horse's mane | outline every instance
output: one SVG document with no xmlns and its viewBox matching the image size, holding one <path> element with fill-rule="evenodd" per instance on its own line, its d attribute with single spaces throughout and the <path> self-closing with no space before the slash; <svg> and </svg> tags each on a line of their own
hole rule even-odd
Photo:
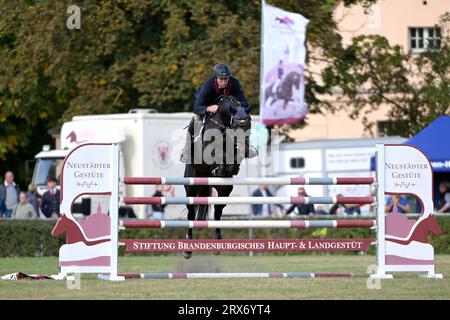
<svg viewBox="0 0 450 320">
<path fill-rule="evenodd" d="M 209 122 L 210 119 L 214 123 L 213 126 L 217 126 L 217 122 L 224 126 L 229 126 L 229 122 L 232 116 L 241 108 L 243 108 L 238 100 L 232 96 L 221 96 L 217 98 L 215 102 L 219 107 L 218 112 L 213 113 L 209 113 L 207 117 L 205 122 Z"/>
<path fill-rule="evenodd" d="M 240 103 L 237 99 L 232 96 L 228 95 L 229 96 L 220 96 L 217 100 L 217 104 L 221 107 L 225 107 L 227 112 L 228 111 L 230 114 L 232 113 L 239 108 L 243 108 L 242 107 Z"/>
</svg>

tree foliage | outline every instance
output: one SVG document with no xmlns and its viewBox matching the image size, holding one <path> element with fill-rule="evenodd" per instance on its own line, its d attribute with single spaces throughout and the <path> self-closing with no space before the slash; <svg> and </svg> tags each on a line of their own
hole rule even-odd
<svg viewBox="0 0 450 320">
<path fill-rule="evenodd" d="M 0 161 L 0 169 L 18 167 L 18 159 L 31 159 L 40 149 L 42 144 L 51 142 L 50 129 L 57 129 L 74 115 L 126 112 L 133 108 L 154 108 L 161 112 L 190 111 L 197 91 L 202 82 L 211 75 L 213 66 L 220 61 L 229 63 L 233 72 L 241 81 L 254 113 L 258 113 L 261 23 L 261 0 L 210 1 L 206 0 L 187 1 L 169 0 L 131 0 L 101 1 L 87 0 L 74 2 L 81 8 L 81 29 L 69 30 L 66 26 L 68 3 L 58 1 L 24 0 L 20 1 L 0 0 L 0 110 Z M 418 66 L 428 72 L 423 84 L 436 83 L 416 93 L 406 88 L 403 79 L 405 57 L 381 39 L 356 39 L 350 48 L 343 49 L 331 11 L 336 0 L 267 0 L 268 3 L 286 10 L 300 13 L 310 20 L 307 31 L 307 64 L 315 64 L 324 61 L 332 65 L 322 77 L 311 74 L 306 67 L 306 100 L 312 113 L 333 110 L 334 106 L 321 99 L 321 94 L 328 92 L 334 86 L 340 87 L 349 98 L 355 101 L 353 115 L 364 101 L 352 93 L 364 83 L 377 84 L 385 93 L 393 89 L 393 83 L 404 92 L 403 98 L 413 101 L 411 95 L 417 97 L 417 102 L 398 102 L 401 107 L 423 115 L 424 98 L 427 105 L 437 110 L 449 96 L 444 93 L 448 86 L 448 64 L 439 63 L 443 50 L 422 56 Z M 344 0 L 345 6 L 357 3 L 368 6 L 377 0 Z M 373 108 L 388 94 L 371 94 Z M 373 64 L 374 69 L 357 69 L 368 60 Z M 404 114 L 393 113 L 397 118 Z M 393 81 L 393 75 L 400 77 Z"/>
<path fill-rule="evenodd" d="M 391 46 L 386 38 L 378 35 L 369 36 L 358 36 L 353 39 L 351 45 L 341 50 L 330 66 L 323 72 L 323 80 L 331 87 L 342 89 L 340 100 L 340 107 L 349 111 L 349 115 L 353 118 L 362 117 L 365 128 L 372 132 L 374 123 L 370 118 L 371 113 L 379 109 L 382 104 L 388 105 L 387 117 L 394 123 L 388 133 L 392 135 L 412 136 L 431 122 L 440 115 L 450 114 L 450 35 L 443 36 L 440 47 L 434 48 L 420 54 L 407 52 L 398 45 Z M 449 14 L 443 16 L 438 26 L 443 30 L 448 30 Z"/>
<path fill-rule="evenodd" d="M 0 101 L 0 159 L 11 159 L 18 155 L 30 159 L 43 143 L 52 141 L 48 131 L 59 126 L 74 115 L 125 112 L 132 108 L 155 108 L 161 112 L 190 111 L 196 91 L 204 79 L 210 76 L 213 65 L 219 61 L 228 62 L 243 85 L 254 112 L 258 109 L 261 4 L 259 0 L 219 1 L 132 0 L 102 1 L 87 0 L 78 2 L 81 12 L 81 30 L 69 30 L 66 26 L 68 4 L 60 1 L 45 1 L 29 0 L 18 1 L 0 0 Z M 324 48 L 327 56 L 333 56 L 332 50 L 339 47 L 339 38 L 334 31 L 335 27 L 330 11 L 333 0 L 309 0 L 299 1 L 269 1 L 274 5 L 303 14 L 311 21 L 307 40 L 313 45 Z M 312 110 L 321 110 L 321 101 L 315 96 L 322 88 L 310 80 L 306 95 Z M 350 4 L 358 0 L 345 0 Z"/>
</svg>

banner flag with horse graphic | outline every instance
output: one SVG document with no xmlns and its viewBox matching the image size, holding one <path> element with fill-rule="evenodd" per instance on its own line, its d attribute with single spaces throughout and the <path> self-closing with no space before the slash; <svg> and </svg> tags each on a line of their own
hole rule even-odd
<svg viewBox="0 0 450 320">
<path fill-rule="evenodd" d="M 309 20 L 298 14 L 290 12 L 268 5 L 262 0 L 262 54 L 261 75 L 260 114 L 264 125 L 285 124 L 290 124 L 299 122 L 304 118 L 307 111 L 307 106 L 304 100 L 304 67 L 306 51 L 305 47 L 306 27 Z"/>
</svg>

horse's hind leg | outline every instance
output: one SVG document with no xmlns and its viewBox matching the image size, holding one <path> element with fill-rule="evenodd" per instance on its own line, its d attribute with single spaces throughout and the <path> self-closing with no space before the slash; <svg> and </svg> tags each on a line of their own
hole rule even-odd
<svg viewBox="0 0 450 320">
<path fill-rule="evenodd" d="M 224 206 L 226 205 L 215 205 L 214 208 L 214 218 L 216 221 L 220 221 L 221 219 L 222 214 Z M 216 239 L 222 239 L 221 230 L 220 228 L 216 228 L 215 230 L 214 237 Z"/>
<path fill-rule="evenodd" d="M 194 206 L 192 205 L 187 205 L 188 211 L 188 221 L 193 221 L 195 217 L 195 213 Z M 186 235 L 186 239 L 193 239 L 193 233 L 192 228 L 189 228 L 187 233 Z M 183 257 L 186 259 L 190 259 L 192 256 L 192 251 L 186 251 L 184 252 L 183 253 Z"/>
</svg>

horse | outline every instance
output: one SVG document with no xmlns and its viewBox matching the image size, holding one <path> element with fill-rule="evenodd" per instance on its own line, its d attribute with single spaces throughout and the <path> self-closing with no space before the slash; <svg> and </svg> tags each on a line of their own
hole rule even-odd
<svg viewBox="0 0 450 320">
<path fill-rule="evenodd" d="M 293 90 L 294 86 L 297 90 L 300 88 L 301 73 L 295 71 L 291 71 L 283 78 L 281 80 L 275 91 L 274 89 L 275 83 L 273 83 L 265 89 L 265 100 L 266 102 L 269 98 L 273 98 L 269 105 L 273 105 L 277 100 L 284 100 L 283 110 L 285 110 L 287 105 L 289 101 L 294 101 L 292 98 L 293 94 Z"/>
<path fill-rule="evenodd" d="M 194 138 L 194 144 L 198 144 L 191 149 L 191 157 L 194 161 L 186 164 L 185 168 L 184 177 L 231 177 L 238 174 L 240 164 L 244 157 L 243 152 L 248 152 L 245 148 L 249 138 L 246 134 L 251 127 L 251 122 L 250 117 L 245 111 L 238 101 L 233 96 L 222 96 L 217 99 L 216 103 L 219 107 L 216 113 L 208 113 L 203 121 L 203 127 L 199 134 Z M 208 212 L 208 205 L 187 205 L 188 215 L 188 220 L 206 220 Z M 185 185 L 186 196 L 191 197 L 206 197 L 211 196 L 212 186 L 190 185 Z M 233 185 L 224 185 L 215 187 L 219 197 L 228 197 L 233 189 Z M 214 205 L 214 220 L 220 220 L 222 215 L 223 210 L 226 205 Z M 222 239 L 220 228 L 216 228 L 214 235 L 215 239 Z M 193 149 L 202 153 L 201 161 L 197 161 Z M 193 239 L 193 233 L 191 227 L 186 235 L 186 239 Z M 184 256 L 187 260 L 192 256 L 192 252 L 184 252 Z M 205 151 L 212 150 L 208 157 L 203 157 Z M 215 139 L 210 139 L 211 134 Z M 236 140 L 236 133 L 239 133 Z M 217 251 L 213 254 L 220 254 Z"/>
</svg>

